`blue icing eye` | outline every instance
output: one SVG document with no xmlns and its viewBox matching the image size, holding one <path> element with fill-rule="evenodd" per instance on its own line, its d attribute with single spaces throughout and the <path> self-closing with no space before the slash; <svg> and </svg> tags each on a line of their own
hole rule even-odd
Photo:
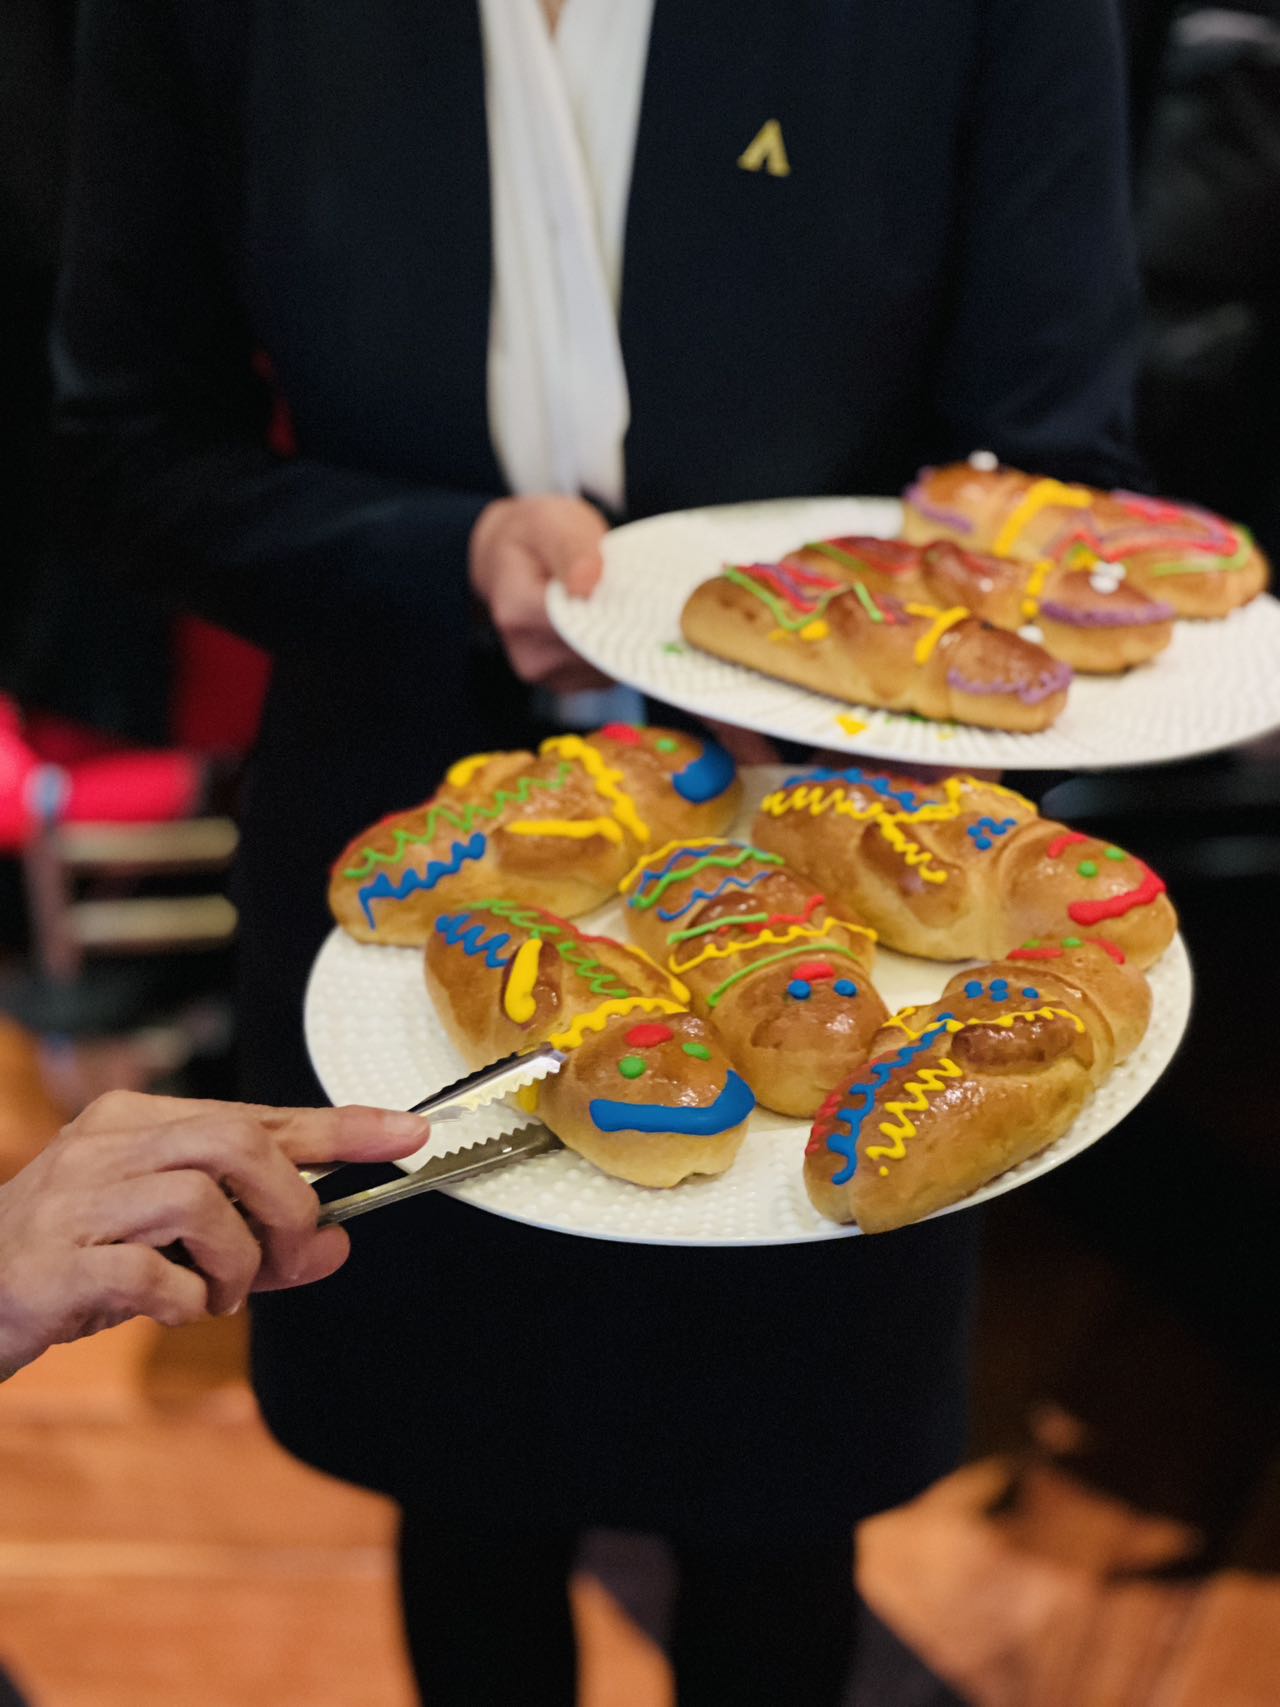
<svg viewBox="0 0 1280 1707">
<path fill-rule="evenodd" d="M 1007 981 L 1002 978 L 994 980 L 990 986 L 990 994 L 992 998 L 998 1001 L 1008 1000 L 1009 990 Z"/>
<path fill-rule="evenodd" d="M 809 998 L 812 992 L 811 984 L 804 980 L 792 980 L 787 987 L 787 994 L 798 1000 L 805 1000 Z"/>
<path fill-rule="evenodd" d="M 858 994 L 858 988 L 854 982 L 845 978 L 834 981 L 833 989 L 837 995 L 847 998 L 855 998 Z"/>
<path fill-rule="evenodd" d="M 964 992 L 965 996 L 971 999 L 975 999 L 981 996 L 984 992 L 984 987 L 980 981 L 970 980 L 964 987 Z"/>
<path fill-rule="evenodd" d="M 1039 998 L 1040 993 L 1037 989 L 1028 987 L 1023 989 L 1021 993 L 1024 998 L 1034 1000 Z"/>
</svg>

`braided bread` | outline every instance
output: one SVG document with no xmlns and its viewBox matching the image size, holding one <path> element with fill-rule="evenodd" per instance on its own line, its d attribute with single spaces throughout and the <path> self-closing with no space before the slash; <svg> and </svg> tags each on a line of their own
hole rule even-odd
<svg viewBox="0 0 1280 1707">
<path fill-rule="evenodd" d="M 453 764 L 440 791 L 424 805 L 383 819 L 350 843 L 333 867 L 328 897 L 336 921 L 357 940 L 414 947 L 427 942 L 433 920 L 443 909 L 488 893 L 549 906 L 568 917 L 603 904 L 645 847 L 681 835 L 715 834 L 728 826 L 742 795 L 733 762 L 717 744 L 672 730 L 612 724 L 589 736 L 562 735 L 543 742 L 537 757 L 526 751 L 479 754 Z"/>
<path fill-rule="evenodd" d="M 1037 644 L 976 619 L 962 605 L 949 610 L 874 596 L 860 580 L 852 584 L 798 564 L 728 566 L 721 575 L 696 587 L 684 605 L 680 626 L 688 642 L 714 655 L 844 701 L 1004 730 L 1037 731 L 1049 726 L 1064 707 L 1071 671 Z"/>
<path fill-rule="evenodd" d="M 859 1060 L 888 1012 L 869 978 L 875 936 L 862 925 L 832 914 L 823 895 L 779 856 L 737 841 L 677 841 L 644 856 L 622 884 L 632 928 L 641 945 L 689 987 L 691 1007 L 712 1024 L 733 1062 L 765 1105 L 784 1114 L 811 1118 L 832 1086 Z"/>
<path fill-rule="evenodd" d="M 1094 1090 L 1140 1041 L 1149 1020 L 1151 997 L 1145 978 L 1111 947 L 1092 942 L 1064 950 L 1028 971 L 1028 962 L 1010 957 L 952 977 L 937 1003 L 899 1011 L 873 1039 L 867 1063 L 829 1097 L 813 1126 L 804 1164 L 806 1188 L 815 1207 L 831 1220 L 856 1223 L 865 1232 L 886 1231 L 922 1218 L 960 1200 L 1065 1134 Z"/>
<path fill-rule="evenodd" d="M 1144 863 L 1114 846 L 1039 817 L 1032 803 L 1007 788 L 962 775 L 929 784 L 853 769 L 797 772 L 763 800 L 751 833 L 757 846 L 785 857 L 876 930 L 885 946 L 930 959 L 991 959 L 1028 938 L 1085 938 L 1101 930 L 1139 967 L 1151 965 L 1173 938 L 1177 921 L 1163 882 Z"/>
<path fill-rule="evenodd" d="M 1012 632 L 1034 623 L 1048 654 L 1084 673 L 1116 673 L 1153 658 L 1171 642 L 1175 612 L 1171 604 L 1148 596 L 1105 564 L 1074 569 L 1053 564 L 1047 557 L 1034 562 L 965 550 L 950 540 L 936 540 L 926 546 L 859 536 L 813 542 L 788 555 L 786 563 L 836 575 L 849 582 L 860 581 L 874 594 L 949 608 L 964 605 L 977 617 Z"/>
<path fill-rule="evenodd" d="M 904 538 L 921 543 L 942 537 L 956 540 L 970 549 L 1059 564 L 1102 565 L 1185 617 L 1221 617 L 1255 597 L 1268 583 L 1268 565 L 1247 531 L 1205 510 L 1121 491 L 1107 492 L 1035 477 L 1009 468 L 961 463 L 923 471 L 904 494 Z"/>
<path fill-rule="evenodd" d="M 691 1175 L 723 1172 L 741 1147 L 754 1099 L 744 1080 L 732 1069 L 716 1034 L 687 1008 L 688 992 L 636 950 L 603 936 L 590 936 L 544 910 L 510 901 L 489 899 L 463 905 L 436 918 L 425 954 L 426 983 L 438 1013 L 466 1059 L 480 1065 L 549 1040 L 571 1057 L 558 1074 L 525 1093 L 529 1105 L 563 1142 L 605 1172 L 643 1186 L 668 1187 Z"/>
</svg>

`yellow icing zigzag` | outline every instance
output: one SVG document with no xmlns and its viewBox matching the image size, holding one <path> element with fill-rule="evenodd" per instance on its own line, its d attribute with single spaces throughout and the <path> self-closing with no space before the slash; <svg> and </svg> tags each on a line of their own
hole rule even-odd
<svg viewBox="0 0 1280 1707">
<path fill-rule="evenodd" d="M 943 612 L 934 607 L 912 603 L 908 603 L 905 608 L 910 615 L 933 618 L 931 627 L 916 642 L 913 649 L 914 660 L 920 666 L 928 662 L 943 635 L 952 627 L 970 615 L 966 607 L 954 607 Z"/>
<path fill-rule="evenodd" d="M 815 940 L 822 937 L 834 926 L 855 933 L 874 937 L 874 933 L 865 928 L 827 915 L 821 925 L 798 924 L 790 926 L 781 934 L 764 929 L 722 945 L 711 943 L 688 960 L 681 962 L 672 955 L 670 965 L 675 974 L 682 975 L 709 960 L 728 958 L 764 945 L 783 945 L 806 939 Z"/>
<path fill-rule="evenodd" d="M 1087 1029 L 1076 1013 L 1064 1008 L 1047 1006 L 1034 1010 L 1021 1010 L 991 1017 L 960 1020 L 950 1017 L 932 1020 L 922 1030 L 916 1030 L 905 1023 L 905 1016 L 916 1012 L 916 1008 L 906 1008 L 886 1021 L 884 1025 L 902 1030 L 911 1041 L 916 1041 L 927 1031 L 944 1025 L 947 1032 L 952 1034 L 971 1027 L 990 1026 L 1008 1029 L 1018 1020 L 1048 1019 L 1058 1017 L 1069 1019 L 1080 1034 Z"/>
<path fill-rule="evenodd" d="M 680 838 L 669 841 L 657 850 L 644 854 L 618 884 L 619 893 L 626 893 L 651 865 L 656 865 L 669 855 L 678 850 L 730 846 L 724 837 Z"/>
<path fill-rule="evenodd" d="M 910 1094 L 904 1099 L 887 1102 L 884 1109 L 897 1117 L 897 1124 L 890 1122 L 880 1123 L 879 1130 L 894 1141 L 891 1146 L 869 1146 L 866 1152 L 867 1159 L 902 1159 L 906 1153 L 904 1140 L 914 1136 L 917 1130 L 909 1115 L 922 1112 L 928 1107 L 928 1097 L 946 1089 L 944 1081 L 963 1077 L 963 1069 L 950 1057 L 941 1057 L 935 1066 L 925 1069 L 904 1085 L 903 1091 Z"/>
<path fill-rule="evenodd" d="M 682 1004 L 663 998 L 640 996 L 606 1001 L 590 1012 L 574 1019 L 565 1031 L 551 1035 L 548 1041 L 559 1050 L 571 1050 L 580 1046 L 587 1031 L 602 1031 L 609 1018 L 634 1011 L 649 1011 L 674 1014 L 686 1011 Z"/>
<path fill-rule="evenodd" d="M 600 753 L 577 735 L 549 737 L 539 748 L 541 754 L 554 753 L 579 763 L 586 772 L 599 794 L 611 805 L 614 817 L 642 844 L 650 840 L 650 830 L 639 814 L 633 800 L 618 785 L 623 781 L 623 773 L 609 766 Z"/>
<path fill-rule="evenodd" d="M 908 867 L 916 868 L 924 882 L 939 884 L 948 881 L 948 872 L 933 866 L 933 855 L 907 836 L 900 828 L 897 820 L 883 816 L 876 820 L 876 826 L 895 851 L 901 854 Z"/>
</svg>

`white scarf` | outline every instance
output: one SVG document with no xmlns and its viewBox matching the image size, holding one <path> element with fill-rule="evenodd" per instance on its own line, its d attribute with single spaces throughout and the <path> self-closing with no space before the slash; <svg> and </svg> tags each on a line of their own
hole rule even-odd
<svg viewBox="0 0 1280 1707">
<path fill-rule="evenodd" d="M 553 39 L 537 0 L 480 0 L 485 56 L 494 264 L 488 375 L 489 430 L 503 471 L 514 493 L 584 493 L 619 511 L 625 504 L 624 442 L 631 411 L 617 323 L 624 229 L 653 0 L 569 0 Z"/>
</svg>

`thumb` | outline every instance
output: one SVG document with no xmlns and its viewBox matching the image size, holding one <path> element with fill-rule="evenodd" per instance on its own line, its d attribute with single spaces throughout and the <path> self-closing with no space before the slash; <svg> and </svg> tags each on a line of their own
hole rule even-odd
<svg viewBox="0 0 1280 1707">
<path fill-rule="evenodd" d="M 600 511 L 585 500 L 574 498 L 551 498 L 538 502 L 530 517 L 532 525 L 528 542 L 550 575 L 570 591 L 584 596 L 592 590 L 602 571 L 600 544 L 608 530 L 608 525 Z"/>
<path fill-rule="evenodd" d="M 576 598 L 586 598 L 593 592 L 603 575 L 603 559 L 599 547 L 585 553 L 570 563 L 561 579 L 569 595 Z"/>
</svg>

